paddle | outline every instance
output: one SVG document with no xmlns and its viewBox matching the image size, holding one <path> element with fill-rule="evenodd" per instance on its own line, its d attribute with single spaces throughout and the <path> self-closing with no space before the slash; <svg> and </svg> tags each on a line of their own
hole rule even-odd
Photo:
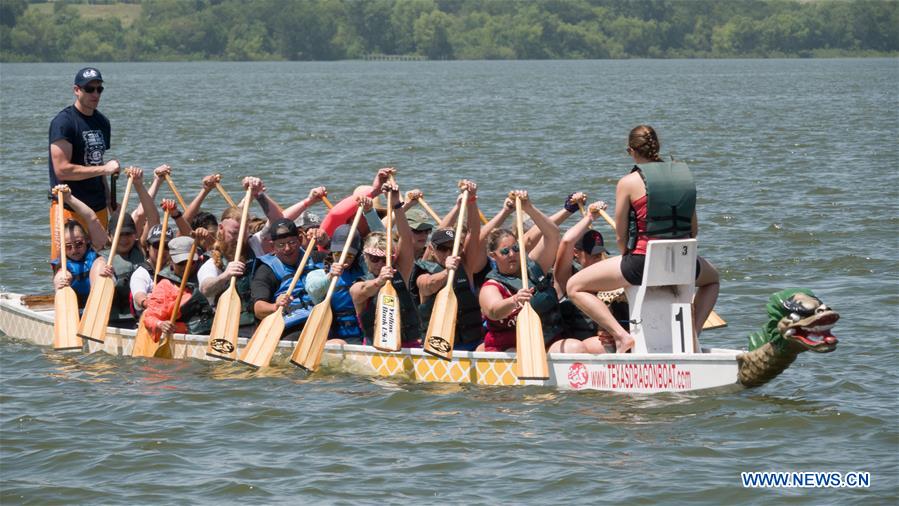
<svg viewBox="0 0 899 506">
<path fill-rule="evenodd" d="M 727 326 L 727 322 L 713 310 L 712 310 L 703 325 L 703 330 L 721 328 Z M 609 216 L 605 210 L 599 210 L 600 214 L 609 225 L 613 231 L 616 231 L 616 225 L 614 220 Z"/>
<path fill-rule="evenodd" d="M 378 350 L 390 352 L 401 351 L 401 317 L 398 296 L 391 280 L 382 286 L 377 296 L 373 338 L 373 346 Z M 386 266 L 392 269 L 392 263 L 393 199 L 393 191 L 387 192 L 386 235 Z M 380 273 L 371 273 L 376 276 Z"/>
<path fill-rule="evenodd" d="M 101 343 L 105 342 L 105 337 L 115 290 L 115 283 L 111 277 L 99 276 L 97 282 L 92 285 L 78 328 L 78 336 Z M 112 265 L 115 257 L 121 230 L 127 210 L 128 201 L 133 182 L 133 174 L 129 170 L 128 179 L 121 206 L 118 212 L 118 217 L 107 264 Z"/>
<path fill-rule="evenodd" d="M 53 348 L 57 350 L 83 350 L 83 342 L 77 335 L 77 330 L 79 319 L 77 295 L 69 285 L 55 291 L 54 300 L 54 333 Z M 56 227 L 59 239 L 60 262 L 59 267 L 63 273 L 67 271 L 66 261 L 64 229 L 64 193 L 70 191 L 67 185 L 60 185 L 51 190 L 57 195 L 57 206 Z"/>
<path fill-rule="evenodd" d="M 418 197 L 418 201 L 420 204 L 426 211 L 435 221 L 435 224 L 439 224 L 441 220 L 439 216 L 435 212 L 426 202 L 423 197 Z"/>
<path fill-rule="evenodd" d="M 330 301 L 339 277 L 334 276 L 331 279 L 327 293 L 323 301 L 315 306 L 309 316 L 298 340 L 295 349 L 290 358 L 290 362 L 312 373 L 318 369 L 329 334 L 333 316 Z M 350 246 L 363 212 L 362 204 L 360 204 L 351 226 L 343 249 L 337 263 L 342 265 L 345 261 Z"/>
<path fill-rule="evenodd" d="M 526 380 L 545 380 L 549 378 L 548 366 L 541 321 L 539 316 L 529 302 L 525 302 L 517 316 L 516 331 L 516 354 L 517 358 L 516 373 L 519 379 Z M 522 286 L 524 290 L 529 290 L 527 264 L 527 253 L 525 249 L 521 197 L 516 194 L 516 217 Z"/>
<path fill-rule="evenodd" d="M 283 314 L 284 306 L 279 306 L 276 311 L 264 318 L 259 324 L 254 334 L 247 344 L 238 362 L 258 369 L 269 365 L 284 331 L 285 323 Z M 311 253 L 316 245 L 314 236 L 307 246 L 304 254 L 294 274 L 286 294 L 291 294 L 306 266 Z"/>
<path fill-rule="evenodd" d="M 237 341 L 241 308 L 241 300 L 236 289 L 236 277 L 231 276 L 229 288 L 219 297 L 216 307 L 214 319 L 211 327 L 208 347 L 206 351 L 206 356 L 228 360 L 235 360 L 237 356 Z M 242 251 L 245 234 L 252 189 L 248 186 L 244 200 L 247 204 L 242 209 L 240 226 L 234 260 L 239 260 Z"/>
<path fill-rule="evenodd" d="M 586 211 L 582 202 L 578 202 L 578 206 L 580 210 L 580 212 L 582 216 L 586 216 Z M 588 229 L 592 229 L 592 223 L 588 223 L 587 227 Z"/>
<path fill-rule="evenodd" d="M 153 279 L 153 284 L 155 287 L 162 265 L 162 261 L 164 257 L 165 245 L 165 240 L 170 212 L 170 206 L 163 206 L 164 214 L 161 224 L 161 235 L 158 248 Z"/>
<path fill-rule="evenodd" d="M 322 198 L 321 199 L 324 204 L 329 210 L 333 208 L 333 205 L 326 196 L 322 196 Z"/>
<path fill-rule="evenodd" d="M 220 182 L 216 182 L 216 187 L 219 192 L 229 205 L 231 207 L 239 207 L 235 203 L 231 197 L 221 184 Z M 245 200 L 245 202 L 249 202 L 248 197 Z"/>
<path fill-rule="evenodd" d="M 165 179 L 177 200 L 182 210 L 187 211 L 188 207 L 185 202 L 180 193 L 177 189 L 170 176 L 170 175 L 166 174 Z"/>
<path fill-rule="evenodd" d="M 458 302 L 453 287 L 456 271 L 450 268 L 447 272 L 447 279 L 445 287 L 438 292 L 435 298 L 423 348 L 425 352 L 441 359 L 452 360 L 452 351 L 454 343 L 458 309 Z M 463 223 L 465 222 L 466 206 L 468 199 L 469 192 L 467 188 L 463 193 L 455 230 L 455 234 L 451 256 L 458 256 L 461 240 Z"/>
<path fill-rule="evenodd" d="M 179 291 L 175 300 L 172 313 L 169 322 L 174 326 L 179 316 L 181 301 L 188 281 L 191 275 L 193 262 L 197 247 L 196 239 L 193 243 L 189 252 L 189 256 L 185 267 L 179 287 Z M 170 359 L 174 358 L 174 337 L 172 332 L 168 334 L 164 334 L 165 340 L 155 351 L 154 357 L 159 358 L 166 358 Z"/>
</svg>

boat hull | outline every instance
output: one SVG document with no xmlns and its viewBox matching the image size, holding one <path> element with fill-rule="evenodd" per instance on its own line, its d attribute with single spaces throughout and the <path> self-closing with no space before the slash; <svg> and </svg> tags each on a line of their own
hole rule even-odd
<svg viewBox="0 0 899 506">
<path fill-rule="evenodd" d="M 515 354 L 500 352 L 454 352 L 452 362 L 439 359 L 417 349 L 403 349 L 397 353 L 383 352 L 369 346 L 327 344 L 323 366 L 363 374 L 381 376 L 397 376 L 423 382 L 468 383 L 493 386 L 536 385 L 565 390 L 588 390 L 638 393 L 682 392 L 713 389 L 741 389 L 738 380 L 738 357 L 742 351 L 725 349 L 704 349 L 703 353 L 689 354 L 598 355 L 552 353 L 548 355 L 550 376 L 548 380 L 519 380 L 515 374 Z M 26 305 L 20 294 L 4 293 L 0 295 L 0 330 L 7 335 L 43 346 L 52 346 L 54 319 L 52 308 L 33 308 Z M 85 342 L 85 351 L 131 356 L 137 331 L 108 327 L 105 343 Z M 174 338 L 174 358 L 205 360 L 208 336 L 176 334 Z M 293 350 L 295 342 L 281 341 L 275 353 L 272 364 L 286 365 Z M 238 354 L 247 346 L 247 339 L 238 339 Z"/>
</svg>

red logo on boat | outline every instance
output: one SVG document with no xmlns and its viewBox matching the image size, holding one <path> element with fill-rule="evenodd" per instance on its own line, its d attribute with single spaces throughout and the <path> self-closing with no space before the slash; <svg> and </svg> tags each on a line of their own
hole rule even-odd
<svg viewBox="0 0 899 506">
<path fill-rule="evenodd" d="M 579 389 L 588 383 L 588 372 L 586 366 L 579 362 L 575 362 L 569 367 L 568 376 L 569 385 L 574 389 Z"/>
</svg>

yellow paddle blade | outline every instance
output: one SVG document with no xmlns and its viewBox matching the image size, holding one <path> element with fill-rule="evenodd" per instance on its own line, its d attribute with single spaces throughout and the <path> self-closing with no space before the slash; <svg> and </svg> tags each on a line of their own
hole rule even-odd
<svg viewBox="0 0 899 506">
<path fill-rule="evenodd" d="M 104 342 L 115 290 L 115 285 L 111 277 L 100 276 L 98 282 L 92 285 L 78 328 L 78 336 L 82 338 L 92 340 L 100 343 Z"/>
<path fill-rule="evenodd" d="M 549 378 L 547 358 L 540 317 L 533 309 L 529 303 L 525 303 L 517 317 L 516 332 L 516 353 L 517 357 L 516 372 L 519 379 L 526 380 L 545 380 Z"/>
<path fill-rule="evenodd" d="M 132 357 L 144 357 L 149 358 L 154 356 L 160 344 L 159 342 L 155 342 L 153 338 L 153 333 L 148 330 L 144 324 L 143 318 L 141 318 L 136 335 L 132 352 Z"/>
<path fill-rule="evenodd" d="M 327 297 L 323 302 L 316 305 L 309 316 L 298 340 L 294 351 L 291 357 L 290 362 L 312 373 L 318 369 L 329 334 L 333 316 L 329 301 Z"/>
<path fill-rule="evenodd" d="M 163 334 L 161 337 L 160 343 L 153 356 L 155 358 L 174 359 L 174 334 L 167 335 Z"/>
<path fill-rule="evenodd" d="M 727 322 L 722 318 L 713 310 L 709 315 L 705 322 L 704 321 L 703 330 L 713 329 L 720 328 L 727 326 Z"/>
<path fill-rule="evenodd" d="M 281 338 L 285 328 L 285 324 L 282 310 L 280 308 L 265 318 L 261 321 L 240 357 L 239 362 L 255 368 L 260 368 L 268 366 Z"/>
<path fill-rule="evenodd" d="M 387 283 L 381 289 L 377 297 L 374 331 L 374 341 L 373 345 L 377 350 L 392 352 L 401 351 L 401 324 L 400 305 L 395 288 L 391 283 Z"/>
<path fill-rule="evenodd" d="M 79 321 L 78 316 L 78 306 L 77 297 L 74 291 L 71 287 L 66 286 L 55 293 L 54 298 L 54 302 L 55 318 L 53 348 L 57 350 L 83 350 L 83 340 L 77 336 L 77 330 Z"/>
<path fill-rule="evenodd" d="M 431 316 L 428 327 L 423 348 L 425 352 L 441 359 L 452 360 L 452 352 L 454 341 L 458 309 L 458 302 L 452 286 L 446 286 L 436 295 Z"/>
<path fill-rule="evenodd" d="M 220 297 L 215 309 L 215 315 L 210 332 L 209 343 L 206 352 L 206 356 L 228 360 L 237 360 L 237 342 L 241 308 L 241 301 L 233 283 L 228 290 Z"/>
</svg>

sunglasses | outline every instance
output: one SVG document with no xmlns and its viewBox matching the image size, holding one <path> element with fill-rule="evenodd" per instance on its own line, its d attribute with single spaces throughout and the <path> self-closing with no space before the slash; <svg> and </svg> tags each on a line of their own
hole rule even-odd
<svg viewBox="0 0 899 506">
<path fill-rule="evenodd" d="M 510 247 L 506 247 L 499 250 L 498 251 L 499 254 L 503 256 L 509 255 L 510 252 L 514 252 L 517 253 L 521 250 L 517 244 Z"/>
<path fill-rule="evenodd" d="M 366 253 L 365 255 L 368 260 L 369 261 L 373 263 L 381 263 L 386 262 L 386 257 L 384 256 L 379 256 L 373 255 Z"/>
<path fill-rule="evenodd" d="M 86 93 L 91 94 L 95 92 L 95 90 L 98 94 L 102 94 L 104 90 L 104 86 L 82 86 L 80 89 Z"/>
<path fill-rule="evenodd" d="M 66 250 L 68 250 L 79 249 L 85 246 L 85 241 L 81 240 L 70 243 L 66 243 L 65 246 Z"/>
<path fill-rule="evenodd" d="M 292 240 L 287 242 L 281 243 L 274 243 L 274 248 L 278 250 L 286 250 L 299 247 L 300 244 L 298 240 Z"/>
<path fill-rule="evenodd" d="M 442 245 L 440 246 L 436 246 L 434 247 L 435 251 L 443 253 L 447 253 L 452 251 L 452 247 L 448 245 Z"/>
</svg>

